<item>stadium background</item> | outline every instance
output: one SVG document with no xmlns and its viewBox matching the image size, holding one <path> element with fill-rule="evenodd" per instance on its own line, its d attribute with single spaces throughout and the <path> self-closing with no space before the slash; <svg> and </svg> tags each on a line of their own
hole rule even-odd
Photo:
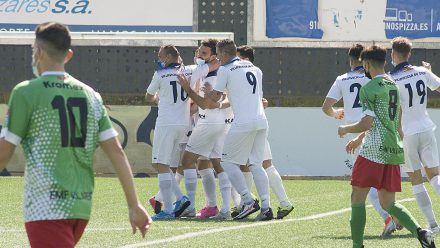
<svg viewBox="0 0 440 248">
<path fill-rule="evenodd" d="M 349 69 L 347 58 L 347 43 L 341 45 L 315 48 L 311 46 L 301 46 L 299 41 L 298 47 L 265 47 L 253 46 L 256 50 L 255 64 L 261 68 L 264 73 L 264 94 L 272 107 L 268 111 L 271 128 L 270 140 L 272 144 L 275 164 L 280 168 L 280 172 L 285 175 L 326 176 L 343 176 L 350 173 L 347 168 L 338 170 L 333 168 L 344 167 L 345 156 L 341 152 L 344 141 L 337 141 L 336 130 L 338 123 L 322 116 L 319 109 L 328 90 L 336 77 Z M 126 131 L 131 132 L 144 124 L 146 120 L 152 124 L 156 110 L 145 107 L 144 98 L 145 91 L 156 67 L 158 46 L 73 46 L 75 56 L 67 66 L 69 72 L 82 81 L 87 83 L 103 95 L 106 104 L 117 110 L 119 106 L 138 106 L 136 112 L 141 120 L 134 120 L 128 125 L 124 123 Z M 252 20 L 249 6 L 253 1 L 235 0 L 227 1 L 224 5 L 219 1 L 195 0 L 193 31 L 204 32 L 233 32 L 235 42 L 239 45 L 248 44 L 251 40 L 249 36 L 248 22 Z M 31 47 L 27 45 L 0 44 L 0 104 L 6 104 L 10 92 L 16 83 L 32 77 L 31 62 Z M 410 62 L 417 64 L 422 60 L 431 62 L 434 73 L 440 74 L 440 49 L 432 48 L 414 48 Z M 142 139 L 137 132 L 136 141 L 144 145 L 131 153 L 135 156 L 139 156 L 144 162 L 134 163 L 138 173 L 151 173 L 149 151 L 150 140 L 147 134 Z M 178 47 L 184 60 L 188 64 L 192 63 L 194 47 Z M 434 107 L 440 106 L 438 94 L 430 94 L 429 106 Z M 134 117 L 123 116 L 115 119 L 122 122 Z M 440 114 L 435 110 L 431 110 L 434 121 Z M 102 164 L 102 173 L 112 173 Z M 18 170 L 8 169 L 13 172 L 21 172 L 22 164 Z M 341 153 L 335 157 L 327 157 L 336 152 Z M 319 169 L 325 161 L 327 169 Z M 17 158 L 16 163 L 23 164 L 22 159 Z M 389 60 L 386 69 L 391 69 Z M 338 161 L 333 164 L 327 164 L 333 160 Z M 289 137 L 282 137 L 287 132 Z M 329 130 L 332 135 L 327 135 Z"/>
</svg>

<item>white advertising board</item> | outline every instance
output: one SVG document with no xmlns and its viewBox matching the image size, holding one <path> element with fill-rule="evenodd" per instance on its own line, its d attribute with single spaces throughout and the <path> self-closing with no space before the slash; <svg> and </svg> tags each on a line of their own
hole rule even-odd
<svg viewBox="0 0 440 248">
<path fill-rule="evenodd" d="M 170 31 L 180 31 L 191 32 L 193 29 L 193 14 L 194 4 L 193 0 L 163 0 L 159 1 L 149 0 L 125 0 L 123 1 L 111 0 L 6 0 L 0 0 L 0 31 L 33 31 L 36 25 L 43 22 L 52 21 L 60 22 L 69 25 L 71 31 L 82 32 L 96 32 L 109 31 L 116 32 L 129 31 L 144 32 L 159 31 L 163 32 Z"/>
</svg>

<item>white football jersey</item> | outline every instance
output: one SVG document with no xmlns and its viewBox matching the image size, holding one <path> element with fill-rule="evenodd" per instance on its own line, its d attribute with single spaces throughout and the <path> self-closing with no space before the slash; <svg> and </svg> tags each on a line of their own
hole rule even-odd
<svg viewBox="0 0 440 248">
<path fill-rule="evenodd" d="M 198 122 L 202 124 L 223 124 L 225 121 L 224 112 L 220 109 L 207 109 L 203 110 L 203 109 L 199 107 L 198 114 Z M 208 75 L 201 80 L 200 81 L 199 90 L 198 94 L 202 97 L 204 97 L 204 93 L 203 88 L 208 88 L 211 90 L 215 88 L 217 76 L 217 71 L 213 71 L 209 73 L 208 74 Z M 221 102 L 224 99 L 220 99 Z"/>
<path fill-rule="evenodd" d="M 214 89 L 220 92 L 227 90 L 229 99 L 234 115 L 233 125 L 249 124 L 255 128 L 267 128 L 267 120 L 261 101 L 263 96 L 262 85 L 262 74 L 261 70 L 250 62 L 245 60 L 241 60 L 237 57 L 228 63 L 220 67 L 217 74 L 217 82 Z"/>
<path fill-rule="evenodd" d="M 362 66 L 360 66 L 342 75 L 338 76 L 329 91 L 326 97 L 334 99 L 338 101 L 342 98 L 344 105 L 344 117 L 347 123 L 353 123 L 359 121 L 363 116 L 362 110 L 359 98 L 359 94 L 361 87 L 371 80 L 364 75 L 364 70 Z"/>
<path fill-rule="evenodd" d="M 158 116 L 156 122 L 156 126 L 183 125 L 189 126 L 190 122 L 190 102 L 187 94 L 178 82 L 177 73 L 181 72 L 187 77 L 191 77 L 191 86 L 193 89 L 198 79 L 207 76 L 209 69 L 208 65 L 196 66 L 198 67 L 190 66 L 182 66 L 179 64 L 172 64 L 165 68 L 154 72 L 153 78 L 147 90 L 147 93 L 153 95 L 159 92 Z"/>
<path fill-rule="evenodd" d="M 402 116 L 402 129 L 405 135 L 411 135 L 435 129 L 436 125 L 432 121 L 429 116 L 426 108 L 427 102 L 427 86 L 432 90 L 436 90 L 440 85 L 440 78 L 435 75 L 430 71 L 423 67 L 413 66 L 406 62 L 398 65 L 389 73 L 399 87 L 401 100 Z"/>
</svg>

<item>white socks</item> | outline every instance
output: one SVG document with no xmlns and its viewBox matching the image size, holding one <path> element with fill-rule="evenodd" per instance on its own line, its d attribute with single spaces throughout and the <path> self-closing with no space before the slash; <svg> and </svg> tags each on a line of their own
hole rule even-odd
<svg viewBox="0 0 440 248">
<path fill-rule="evenodd" d="M 268 177 L 270 186 L 272 190 L 276 195 L 280 203 L 281 208 L 282 207 L 286 207 L 292 204 L 289 201 L 283 185 L 281 177 L 275 167 L 273 165 L 271 166 L 265 170 Z"/>
<path fill-rule="evenodd" d="M 241 195 L 241 201 L 244 203 L 249 203 L 253 201 L 252 197 L 247 187 L 245 177 L 241 171 L 240 172 L 239 166 L 238 164 L 234 164 L 230 162 L 222 162 L 221 164 L 235 190 Z"/>
<path fill-rule="evenodd" d="M 202 179 L 202 182 L 205 194 L 205 203 L 207 207 L 214 207 L 217 205 L 216 202 L 216 184 L 215 179 L 214 172 L 212 168 L 207 168 L 209 169 L 199 170 L 199 173 Z"/>
<path fill-rule="evenodd" d="M 175 195 L 176 199 L 176 201 L 182 199 L 183 195 L 181 190 L 180 187 L 180 186 L 176 181 L 175 175 L 171 172 L 170 171 L 172 184 L 173 191 Z"/>
<path fill-rule="evenodd" d="M 252 173 L 253 172 L 242 172 L 245 178 L 247 187 L 250 193 L 252 190 L 252 188 L 254 180 Z"/>
<path fill-rule="evenodd" d="M 196 169 L 188 169 L 184 170 L 184 178 L 187 195 L 190 201 L 190 205 L 189 207 L 190 209 L 194 209 L 195 207 L 195 198 L 197 183 L 197 173 Z"/>
<path fill-rule="evenodd" d="M 250 171 L 251 170 L 254 180 L 256 188 L 261 200 L 261 208 L 264 209 L 270 208 L 270 201 L 269 186 L 269 182 L 268 177 L 265 171 L 261 165 L 253 165 L 249 166 Z"/>
<path fill-rule="evenodd" d="M 170 214 L 173 213 L 173 200 L 172 181 L 172 177 L 170 173 L 160 173 L 159 175 L 158 173 L 159 186 L 160 192 L 163 198 L 163 201 L 164 207 L 163 211 Z"/>
<path fill-rule="evenodd" d="M 438 174 L 437 176 L 433 177 L 430 181 L 431 184 L 433 188 L 434 188 L 438 195 L 440 195 L 440 178 Z"/>
<path fill-rule="evenodd" d="M 229 211 L 231 198 L 231 189 L 232 187 L 228 177 L 226 173 L 224 172 L 217 174 L 219 182 L 219 188 L 221 193 L 222 199 L 222 207 L 220 211 L 223 213 L 225 213 Z"/>
<path fill-rule="evenodd" d="M 182 180 L 184 176 L 181 174 L 177 172 L 175 174 L 175 179 L 178 186 L 180 186 L 181 180 Z"/>
<path fill-rule="evenodd" d="M 379 199 L 378 193 L 377 189 L 373 188 L 370 188 L 370 190 L 368 194 L 368 198 L 373 207 L 380 215 L 384 220 L 390 216 L 381 206 Z"/>
<path fill-rule="evenodd" d="M 234 207 L 238 208 L 240 207 L 240 203 L 241 199 L 240 195 L 232 186 L 231 190 L 231 194 L 234 206 Z"/>
<path fill-rule="evenodd" d="M 417 203 L 420 209 L 424 215 L 428 222 L 431 227 L 433 227 L 437 226 L 437 222 L 433 211 L 431 199 L 430 198 L 423 183 L 422 184 L 416 185 L 412 187 L 414 195 L 415 195 Z"/>
</svg>

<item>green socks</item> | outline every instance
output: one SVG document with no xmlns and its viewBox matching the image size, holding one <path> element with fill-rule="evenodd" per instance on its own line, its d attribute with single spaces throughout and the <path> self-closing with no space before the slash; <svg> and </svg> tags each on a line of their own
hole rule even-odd
<svg viewBox="0 0 440 248">
<path fill-rule="evenodd" d="M 416 237 L 417 237 L 417 229 L 421 227 L 420 226 L 408 210 L 403 206 L 398 203 L 394 202 L 395 203 L 392 203 L 387 212 L 398 220 L 401 225 L 407 229 Z"/>
<path fill-rule="evenodd" d="M 355 203 L 353 204 L 352 205 L 352 213 L 350 223 L 351 227 L 351 231 L 353 243 L 353 248 L 358 248 L 362 247 L 363 243 L 364 232 L 366 223 L 366 210 L 365 203 Z"/>
</svg>

